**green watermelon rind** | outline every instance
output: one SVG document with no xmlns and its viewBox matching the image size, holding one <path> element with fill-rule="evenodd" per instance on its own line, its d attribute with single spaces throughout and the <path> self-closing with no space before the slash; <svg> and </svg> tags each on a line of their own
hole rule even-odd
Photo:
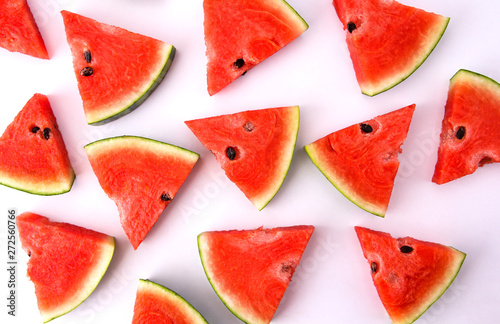
<svg viewBox="0 0 500 324">
<path fill-rule="evenodd" d="M 134 102 L 118 109 L 114 109 L 109 114 L 95 119 L 91 117 L 87 117 L 87 123 L 90 125 L 103 125 L 118 119 L 130 113 L 141 105 L 154 91 L 158 87 L 165 77 L 170 68 L 176 53 L 176 49 L 173 45 L 165 44 L 165 61 L 162 67 L 158 74 L 152 80 L 150 84 L 145 86 L 145 91 L 136 98 Z"/>
<path fill-rule="evenodd" d="M 322 161 L 320 160 L 316 151 L 314 147 L 313 142 L 303 147 L 313 163 L 338 191 L 353 203 L 362 209 L 370 213 L 380 217 L 385 217 L 386 208 L 379 208 L 377 205 L 369 204 L 361 198 L 357 199 L 355 193 L 350 193 L 341 186 L 339 180 L 335 178 L 333 174 L 330 174 L 325 171 L 327 167 L 323 167 Z"/>
<path fill-rule="evenodd" d="M 449 17 L 443 17 L 443 25 L 440 32 L 436 36 L 431 45 L 424 55 L 423 54 L 413 67 L 406 72 L 401 74 L 398 78 L 388 81 L 384 86 L 378 87 L 373 87 L 376 89 L 372 91 L 363 87 L 361 89 L 362 93 L 368 96 L 372 97 L 379 94 L 389 90 L 401 83 L 411 76 L 427 59 L 434 50 L 440 41 L 446 30 L 448 26 L 450 19 Z"/>
<path fill-rule="evenodd" d="M 8 179 L 12 181 L 0 181 L 0 185 L 2 185 L 14 189 L 31 194 L 35 195 L 44 196 L 51 196 L 64 194 L 70 191 L 76 178 L 76 174 L 73 170 L 70 180 L 62 186 L 56 186 L 60 189 L 55 189 L 45 190 L 47 189 L 39 190 L 35 189 L 36 184 L 28 185 L 24 182 L 20 182 L 11 178 Z M 50 187 L 55 187 L 51 184 Z"/>
<path fill-rule="evenodd" d="M 282 1 L 282 2 L 286 8 L 290 10 L 290 15 L 295 15 L 298 20 L 298 21 L 302 22 L 304 31 L 308 29 L 309 27 L 308 23 L 304 20 L 301 16 L 287 1 L 283 0 Z"/>
<path fill-rule="evenodd" d="M 241 314 L 236 310 L 230 306 L 228 302 L 226 302 L 225 298 L 219 291 L 216 284 L 213 280 L 208 271 L 206 265 L 206 261 L 203 255 L 204 254 L 203 249 L 204 245 L 202 241 L 204 232 L 202 233 L 197 236 L 198 247 L 200 258 L 203 268 L 205 274 L 208 280 L 214 291 L 220 299 L 225 306 L 230 310 L 232 314 L 245 323 L 250 324 L 252 324 L 247 320 L 249 319 L 245 318 L 243 314 Z"/>
<path fill-rule="evenodd" d="M 409 321 L 401 322 L 394 322 L 394 324 L 409 324 L 413 323 L 418 319 L 445 293 L 454 281 L 456 277 L 460 271 L 467 254 L 463 252 L 452 247 L 448 247 L 456 251 L 462 256 L 459 261 L 457 259 L 456 265 L 456 269 L 452 271 L 450 276 L 448 277 L 448 281 L 438 288 L 437 292 L 432 298 L 434 299 L 424 302 L 429 304 L 426 307 L 410 317 Z"/>
<path fill-rule="evenodd" d="M 481 82 L 485 82 L 487 84 L 497 88 L 500 88 L 500 83 L 489 77 L 482 74 L 465 69 L 460 69 L 460 70 L 456 72 L 452 78 L 450 79 L 451 83 L 450 87 L 453 87 L 454 82 L 458 80 L 462 80 L 467 79 L 476 78 L 476 80 L 481 80 Z"/>
<path fill-rule="evenodd" d="M 110 263 L 113 257 L 116 244 L 115 237 L 109 236 L 109 247 L 101 257 L 104 259 L 99 263 L 97 271 L 94 272 L 92 279 L 93 279 L 92 284 L 87 287 L 88 288 L 75 303 L 63 308 L 63 307 L 57 310 L 47 314 L 42 314 L 43 323 L 46 323 L 50 321 L 66 314 L 77 308 L 81 304 L 91 295 L 106 273 Z"/>
<path fill-rule="evenodd" d="M 164 294 L 170 297 L 168 301 L 173 301 L 174 298 L 178 306 L 182 306 L 189 311 L 191 316 L 187 320 L 191 323 L 209 324 L 208 323 L 205 318 L 199 313 L 197 309 L 193 307 L 190 303 L 181 296 L 172 290 L 166 287 L 154 282 L 147 279 L 139 279 L 140 283 L 141 289 L 146 289 L 150 291 L 160 290 Z"/>
</svg>

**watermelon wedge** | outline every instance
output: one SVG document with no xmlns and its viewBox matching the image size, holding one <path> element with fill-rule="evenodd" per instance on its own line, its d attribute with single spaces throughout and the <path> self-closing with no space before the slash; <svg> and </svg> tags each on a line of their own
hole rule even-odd
<svg viewBox="0 0 500 324">
<path fill-rule="evenodd" d="M 48 218 L 32 213 L 27 212 L 19 215 L 16 219 L 20 240 L 23 248 L 30 256 L 27 273 L 34 286 L 39 310 L 44 323 L 71 311 L 84 301 L 94 290 L 106 272 L 114 252 L 115 242 L 113 237 L 68 223 L 51 222 Z"/>
<path fill-rule="evenodd" d="M 216 293 L 232 313 L 246 323 L 259 324 L 267 323 L 271 321 L 314 230 L 313 226 L 304 226 L 279 227 L 272 229 L 259 228 L 254 230 L 211 231 L 202 233 L 198 236 L 198 245 L 202 264 L 208 279 Z"/>
<path fill-rule="evenodd" d="M 129 113 L 141 105 L 161 83 L 170 67 L 175 53 L 175 47 L 159 40 L 125 30 L 115 26 L 108 25 L 74 13 L 62 10 L 61 12 L 64 22 L 67 40 L 72 53 L 74 70 L 87 122 L 92 125 L 104 124 L 117 119 Z"/>
<path fill-rule="evenodd" d="M 293 155 L 299 127 L 299 106 L 284 107 L 245 111 L 236 113 L 187 121 L 185 123 L 205 147 L 212 151 L 227 176 L 259 210 L 263 209 L 275 195 L 281 186 L 287 174 Z"/>
<path fill-rule="evenodd" d="M 0 3 L 0 47 L 4 48 L 12 52 L 17 52 L 38 58 L 45 59 L 49 58 L 44 42 L 28 4 L 26 0 L 2 0 Z"/>
<path fill-rule="evenodd" d="M 442 127 L 438 157 L 432 181 L 438 184 L 443 184 L 475 172 L 479 167 L 489 163 L 500 162 L 500 137 L 495 135 L 500 127 L 500 84 L 486 76 L 466 70 L 460 70 L 451 78 Z"/>
<path fill-rule="evenodd" d="M 173 291 L 149 280 L 140 279 L 135 302 L 132 324 L 161 323 L 184 324 L 196 324 L 200 323 L 207 324 L 206 320 L 202 317 L 200 313 L 183 298 Z"/>
<path fill-rule="evenodd" d="M 117 205 L 122 226 L 134 248 L 136 250 L 164 210 L 174 198 L 199 158 L 198 154 L 176 146 L 146 138 L 134 136 L 120 136 L 96 141 L 85 146 L 86 151 L 89 161 L 102 189 Z"/>
<path fill-rule="evenodd" d="M 207 74 L 208 94 L 214 95 L 249 70 L 288 44 L 309 28 L 307 24 L 291 6 L 285 0 L 256 0 L 252 1 L 240 0 L 204 0 L 203 4 L 204 10 L 204 27 L 207 62 Z"/>
<path fill-rule="evenodd" d="M 412 74 L 427 58 L 440 40 L 446 29 L 450 18 L 401 4 L 393 0 L 333 0 L 333 4 L 346 33 L 346 39 L 357 80 L 362 92 L 367 95 L 373 96 L 389 89 L 400 83 Z"/>
<path fill-rule="evenodd" d="M 35 94 L 26 104 L 7 128 L 0 139 L 0 184 L 34 194 L 43 195 L 54 195 L 68 192 L 71 188 L 75 178 L 75 174 L 71 165 L 63 139 L 48 99 L 45 95 Z"/>
<path fill-rule="evenodd" d="M 325 176 L 344 196 L 363 209 L 378 216 L 384 217 L 388 207 L 394 185 L 394 181 L 399 167 L 398 155 L 401 151 L 401 146 L 405 141 L 415 107 L 414 104 L 385 114 L 368 121 L 348 127 L 330 134 L 312 143 L 305 146 L 305 150 L 313 162 Z"/>
<path fill-rule="evenodd" d="M 444 293 L 454 280 L 458 273 L 467 254 L 453 248 L 439 244 L 417 240 L 411 237 L 399 238 L 392 238 L 389 234 L 372 230 L 362 227 L 355 227 L 356 232 L 364 255 L 370 265 L 371 272 L 373 281 L 379 296 L 389 316 L 394 324 L 412 323 L 418 318 Z"/>
</svg>

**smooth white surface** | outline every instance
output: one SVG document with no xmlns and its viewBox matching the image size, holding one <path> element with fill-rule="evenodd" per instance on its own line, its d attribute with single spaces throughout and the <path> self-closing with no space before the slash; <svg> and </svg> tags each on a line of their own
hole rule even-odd
<svg viewBox="0 0 500 324">
<path fill-rule="evenodd" d="M 7 266 L 6 217 L 8 208 L 39 213 L 55 221 L 64 221 L 116 236 L 116 253 L 107 273 L 93 294 L 75 310 L 52 323 L 130 323 L 139 278 L 149 279 L 172 289 L 188 300 L 211 323 L 240 323 L 217 297 L 206 278 L 199 259 L 195 237 L 202 231 L 312 224 L 316 229 L 272 323 L 390 323 L 371 281 L 369 266 L 363 257 L 353 227 L 359 225 L 388 232 L 395 236 L 408 236 L 453 246 L 468 254 L 462 269 L 452 286 L 416 323 L 495 323 L 499 315 L 500 289 L 498 247 L 500 243 L 500 201 L 497 188 L 500 181 L 500 165 L 487 165 L 474 174 L 442 186 L 431 183 L 437 152 L 439 132 L 450 78 L 463 67 L 500 81 L 499 2 L 495 0 L 472 1 L 458 0 L 407 0 L 403 3 L 451 17 L 449 26 L 441 41 L 427 60 L 409 79 L 392 89 L 372 98 L 362 95 L 356 82 L 345 41 L 345 33 L 329 0 L 288 1 L 311 26 L 303 35 L 213 97 L 206 90 L 202 0 L 120 0 L 31 0 L 30 3 L 52 59 L 45 61 L 0 49 L 2 68 L 0 79 L 0 131 L 5 128 L 34 93 L 39 92 L 48 96 L 64 137 L 77 177 L 71 192 L 59 196 L 41 197 L 0 186 L 0 245 L 2 268 Z M 62 8 L 173 44 L 177 49 L 175 60 L 163 83 L 141 107 L 127 116 L 104 126 L 88 126 L 85 121 L 60 14 Z M 137 251 L 133 250 L 120 226 L 116 207 L 101 189 L 86 157 L 83 145 L 98 139 L 125 134 L 144 136 L 181 146 L 199 153 L 201 158 L 191 175 Z M 301 121 L 296 150 L 288 175 L 280 191 L 265 209 L 259 212 L 225 176 L 211 153 L 204 148 L 184 124 L 185 120 L 241 111 L 287 105 L 300 105 Z M 400 158 L 401 164 L 387 215 L 382 219 L 356 207 L 333 187 L 307 157 L 303 146 L 331 132 L 407 105 L 416 102 L 416 111 Z M 32 284 L 26 277 L 26 256 L 18 242 L 17 293 L 17 317 L 7 316 L 7 306 L 0 307 L 1 323 L 41 323 Z M 8 273 L 2 270 L 0 286 L 1 305 L 6 305 Z"/>
</svg>

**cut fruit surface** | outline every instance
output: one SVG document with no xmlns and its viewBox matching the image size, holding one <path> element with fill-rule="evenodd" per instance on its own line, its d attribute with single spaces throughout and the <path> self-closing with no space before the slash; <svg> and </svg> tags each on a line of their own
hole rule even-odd
<svg viewBox="0 0 500 324">
<path fill-rule="evenodd" d="M 64 21 L 67 40 L 72 53 L 74 70 L 83 104 L 84 111 L 88 124 L 97 125 L 108 123 L 129 113 L 141 105 L 161 83 L 170 67 L 175 53 L 174 47 L 159 40 L 129 31 L 119 27 L 108 25 L 74 13 L 63 10 L 61 13 Z"/>
<path fill-rule="evenodd" d="M 442 126 L 438 156 L 432 181 L 438 184 L 442 184 L 473 173 L 481 166 L 489 163 L 500 162 L 500 137 L 495 135 L 500 127 L 500 84 L 493 80 L 483 75 L 466 70 L 460 70 L 451 78 Z"/>
<path fill-rule="evenodd" d="M 305 146 L 305 150 L 313 162 L 326 177 L 344 196 L 363 209 L 378 216 L 384 216 L 388 207 L 399 165 L 398 157 L 408 132 L 415 106 L 414 104 L 377 117 L 371 120 L 336 131 L 312 143 Z"/>
<path fill-rule="evenodd" d="M 16 189 L 38 195 L 54 195 L 69 192 L 75 179 L 75 174 L 70 162 L 64 141 L 48 99 L 45 95 L 35 94 L 26 104 L 7 128 L 0 139 L 0 184 Z"/>
<path fill-rule="evenodd" d="M 412 7 L 401 4 L 393 0 L 334 0 L 333 4 L 339 18 L 347 32 L 346 39 L 357 80 L 363 93 L 372 96 L 389 89 L 400 83 L 412 74 L 427 58 L 440 40 L 448 25 L 449 18 Z"/>
<path fill-rule="evenodd" d="M 207 324 L 206 320 L 202 317 L 200 313 L 182 297 L 173 291 L 165 287 L 151 281 L 141 279 L 138 288 L 134 308 L 134 312 L 132 324 L 164 324 Z"/>
<path fill-rule="evenodd" d="M 259 210 L 263 209 L 276 194 L 286 177 L 293 155 L 299 127 L 299 106 L 291 106 L 247 111 L 231 114 L 186 121 L 185 123 L 205 147 L 213 153 L 227 176 Z"/>
<path fill-rule="evenodd" d="M 372 230 L 362 227 L 355 227 L 356 232 L 364 255 L 370 265 L 371 272 L 373 281 L 382 302 L 393 323 L 412 323 L 418 318 L 444 293 L 454 280 L 458 273 L 467 254 L 453 248 L 439 244 L 417 240 L 411 237 L 399 238 L 392 238 L 389 234 Z"/>
<path fill-rule="evenodd" d="M 135 250 L 156 222 L 164 210 L 174 198 L 199 158 L 198 154 L 176 146 L 146 138 L 134 136 L 120 136 L 96 141 L 85 146 L 87 156 L 101 186 L 105 192 L 117 205 L 122 226 Z"/>
<path fill-rule="evenodd" d="M 201 260 L 207 277 L 216 293 L 232 313 L 246 323 L 269 323 L 272 319 L 313 232 L 314 226 L 302 226 L 280 227 L 272 229 L 238 230 L 204 232 L 198 236 L 198 244 Z"/>
<path fill-rule="evenodd" d="M 17 52 L 38 58 L 45 59 L 49 58 L 43 39 L 36 24 L 35 20 L 26 0 L 2 0 L 0 3 L 0 46 L 12 52 Z"/>
<path fill-rule="evenodd" d="M 300 35 L 308 28 L 307 24 L 288 3 L 283 0 L 257 0 L 253 1 L 237 0 L 204 0 L 204 28 L 207 60 L 207 73 L 208 91 L 211 96 L 221 90 L 247 71 L 282 48 Z"/>
<path fill-rule="evenodd" d="M 43 322 L 47 322 L 72 310 L 84 301 L 94 290 L 105 273 L 114 253 L 115 241 L 113 237 L 81 227 L 66 223 L 52 222 L 48 218 L 27 212 L 17 216 L 16 221 L 22 246 L 30 257 L 28 264 L 28 276 L 34 285 L 38 306 Z"/>
</svg>

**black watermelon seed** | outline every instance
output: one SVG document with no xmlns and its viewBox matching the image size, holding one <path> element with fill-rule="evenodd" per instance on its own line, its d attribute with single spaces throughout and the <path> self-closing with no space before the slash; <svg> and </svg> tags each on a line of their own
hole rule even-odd
<svg viewBox="0 0 500 324">
<path fill-rule="evenodd" d="M 352 33 L 356 28 L 357 30 L 357 28 L 354 22 L 350 21 L 349 23 L 348 21 L 347 27 L 347 31 L 348 29 L 349 33 Z"/>
<path fill-rule="evenodd" d="M 87 50 L 85 51 L 84 52 L 84 57 L 87 63 L 91 63 L 91 52 Z"/>
<path fill-rule="evenodd" d="M 245 63 L 245 61 L 241 58 L 237 59 L 233 64 L 233 65 L 236 69 L 240 69 Z"/>
<path fill-rule="evenodd" d="M 401 246 L 400 249 L 400 251 L 403 253 L 411 253 L 413 250 L 413 248 L 409 246 L 403 245 L 405 246 Z"/>
<path fill-rule="evenodd" d="M 465 128 L 464 126 L 460 126 L 456 132 L 456 138 L 460 140 L 464 138 L 465 134 Z"/>
<path fill-rule="evenodd" d="M 243 127 L 245 131 L 249 132 L 253 131 L 254 127 L 253 123 L 251 121 L 247 121 L 244 125 Z"/>
<path fill-rule="evenodd" d="M 361 130 L 365 133 L 371 133 L 373 130 L 373 128 L 368 124 L 363 123 L 361 124 L 360 125 Z"/>
<path fill-rule="evenodd" d="M 161 196 L 161 200 L 164 201 L 169 201 L 173 199 L 166 193 L 163 193 Z"/>
<path fill-rule="evenodd" d="M 51 132 L 50 128 L 45 128 L 43 131 L 43 136 L 45 140 L 48 140 L 50 137 L 50 132 Z"/>
<path fill-rule="evenodd" d="M 226 154 L 230 161 L 234 160 L 236 156 L 236 152 L 234 148 L 232 147 L 228 147 L 226 150 Z"/>
<path fill-rule="evenodd" d="M 372 273 L 376 273 L 378 269 L 377 263 L 373 262 L 371 264 L 371 269 Z"/>
<path fill-rule="evenodd" d="M 33 133 L 37 133 L 40 129 L 40 128 L 36 126 L 32 128 L 31 131 Z"/>
<path fill-rule="evenodd" d="M 93 74 L 93 70 L 92 67 L 84 67 L 84 68 L 80 70 L 80 75 L 85 76 L 91 76 Z"/>
</svg>

